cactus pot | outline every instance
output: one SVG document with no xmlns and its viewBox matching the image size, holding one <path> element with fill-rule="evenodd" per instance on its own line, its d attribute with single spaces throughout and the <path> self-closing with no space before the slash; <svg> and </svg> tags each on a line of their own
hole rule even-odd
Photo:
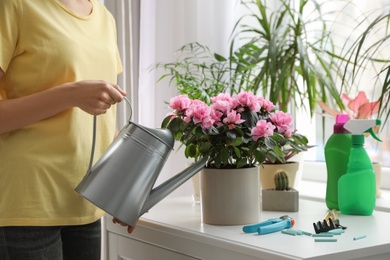
<svg viewBox="0 0 390 260">
<path fill-rule="evenodd" d="M 265 211 L 276 211 L 293 212 L 297 212 L 299 209 L 299 194 L 298 190 L 292 188 L 288 190 L 262 189 L 262 209 Z"/>
<path fill-rule="evenodd" d="M 299 167 L 299 162 L 288 162 L 284 164 L 264 164 L 260 166 L 259 165 L 260 176 L 260 180 L 261 188 L 264 189 L 273 189 L 275 188 L 274 179 L 275 173 L 279 170 L 283 169 L 288 175 L 289 179 L 290 187 L 294 188 L 295 186 L 295 181 L 296 177 Z"/>
</svg>

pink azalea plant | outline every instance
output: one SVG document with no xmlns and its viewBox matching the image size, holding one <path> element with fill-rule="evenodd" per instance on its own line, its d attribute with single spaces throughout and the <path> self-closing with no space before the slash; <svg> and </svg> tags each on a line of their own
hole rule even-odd
<svg viewBox="0 0 390 260">
<path fill-rule="evenodd" d="M 307 138 L 292 128 L 292 119 L 291 115 L 282 111 L 276 111 L 274 104 L 268 100 L 248 92 L 242 92 L 233 96 L 223 93 L 211 98 L 212 102 L 210 106 L 200 100 L 192 100 L 186 95 L 181 95 L 171 98 L 169 106 L 173 111 L 163 120 L 162 127 L 170 129 L 176 140 L 181 142 L 185 147 L 185 157 L 198 159 L 209 155 L 211 163 L 206 167 L 225 168 L 232 168 L 251 167 L 257 164 L 270 163 L 286 163 L 289 158 L 302 151 L 306 151 L 309 147 Z"/>
<path fill-rule="evenodd" d="M 323 102 L 321 101 L 318 102 L 320 106 L 325 112 L 334 117 L 338 114 L 346 114 L 352 119 L 367 119 L 376 114 L 377 114 L 380 106 L 380 101 L 372 102 L 369 101 L 364 91 L 360 91 L 356 97 L 352 98 L 344 94 L 340 95 L 344 105 L 347 109 L 343 111 L 338 111 L 331 108 Z"/>
</svg>

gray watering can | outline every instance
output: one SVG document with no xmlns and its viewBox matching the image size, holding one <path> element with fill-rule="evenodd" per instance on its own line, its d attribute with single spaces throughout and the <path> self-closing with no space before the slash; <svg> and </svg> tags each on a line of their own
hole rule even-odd
<svg viewBox="0 0 390 260">
<path fill-rule="evenodd" d="M 132 122 L 129 120 L 128 124 L 123 128 L 115 139 L 105 152 L 92 168 L 90 163 L 90 166 L 87 173 L 75 190 L 85 198 L 106 212 L 110 214 L 122 222 L 134 227 L 138 219 L 142 215 L 177 188 L 206 166 L 208 158 L 203 158 L 154 189 L 154 185 L 174 145 L 174 139 L 170 130 L 166 129 L 151 129 Z M 96 117 L 94 117 L 94 130 L 92 150 L 94 149 L 95 136 L 96 132 Z M 125 99 L 127 102 L 131 112 L 131 106 L 129 101 Z M 93 160 L 93 151 L 90 159 Z"/>
</svg>

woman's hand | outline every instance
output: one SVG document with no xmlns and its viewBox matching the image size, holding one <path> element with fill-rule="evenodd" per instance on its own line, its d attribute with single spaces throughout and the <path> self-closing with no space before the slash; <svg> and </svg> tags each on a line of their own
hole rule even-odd
<svg viewBox="0 0 390 260">
<path fill-rule="evenodd" d="M 118 102 L 121 102 L 126 94 L 117 84 L 113 84 L 105 81 L 80 81 L 75 83 L 69 83 L 72 90 L 78 93 L 74 95 L 74 106 L 78 107 L 88 113 L 94 115 L 104 114 L 110 107 Z"/>
<path fill-rule="evenodd" d="M 132 233 L 135 228 L 136 225 L 132 226 L 129 225 L 123 222 L 122 222 L 116 218 L 114 216 L 113 218 L 113 223 L 118 224 L 122 226 L 127 226 L 127 229 L 128 233 Z"/>
<path fill-rule="evenodd" d="M 0 99 L 0 134 L 6 133 L 21 128 L 25 126 L 51 117 L 70 108 L 77 107 L 90 114 L 95 115 L 104 114 L 114 104 L 121 101 L 126 94 L 118 85 L 99 80 L 86 80 L 82 81 L 62 84 L 58 86 L 47 89 L 47 90 L 22 97 L 10 99 Z M 0 79 L 4 74 L 0 67 Z"/>
</svg>

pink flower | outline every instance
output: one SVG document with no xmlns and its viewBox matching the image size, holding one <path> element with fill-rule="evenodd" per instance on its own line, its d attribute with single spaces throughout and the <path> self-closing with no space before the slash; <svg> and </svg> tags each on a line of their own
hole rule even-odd
<svg viewBox="0 0 390 260">
<path fill-rule="evenodd" d="M 349 118 L 360 119 L 367 119 L 374 115 L 378 113 L 380 102 L 379 100 L 375 102 L 369 102 L 366 95 L 364 91 L 360 91 L 354 99 L 349 97 L 345 93 L 340 96 L 345 107 L 349 109 L 345 111 L 338 111 L 329 107 L 323 101 L 318 101 L 321 108 L 330 115 L 335 117 L 338 114 L 348 114 Z"/>
<path fill-rule="evenodd" d="M 268 112 L 271 112 L 275 107 L 275 106 L 270 100 L 266 99 L 265 99 L 262 97 L 258 97 L 257 99 L 261 106 L 261 108 Z"/>
<path fill-rule="evenodd" d="M 251 111 L 257 112 L 260 111 L 260 103 L 258 102 L 258 98 L 251 92 L 242 92 L 235 96 L 235 98 L 240 106 L 244 107 L 248 107 Z"/>
<path fill-rule="evenodd" d="M 190 107 L 187 109 L 185 114 L 187 118 L 187 122 L 189 122 L 188 119 L 192 119 L 192 121 L 196 124 L 200 123 L 207 128 L 210 128 L 214 122 L 214 121 L 211 117 L 211 110 L 209 106 L 204 102 L 200 100 L 193 100 Z"/>
<path fill-rule="evenodd" d="M 366 92 L 360 91 L 354 100 L 346 95 L 347 94 L 342 94 L 341 98 L 345 106 L 352 110 L 352 116 L 350 113 L 350 117 L 355 118 L 364 119 L 368 119 L 372 115 L 377 113 L 379 109 L 380 103 L 379 101 L 373 102 L 369 102 L 365 93 Z"/>
<path fill-rule="evenodd" d="M 229 94 L 225 93 L 221 93 L 217 95 L 218 96 L 212 98 L 211 111 L 212 109 L 211 115 L 217 127 L 223 125 L 222 118 L 228 114 L 228 112 L 235 108 L 237 105 L 237 101 L 232 98 Z"/>
<path fill-rule="evenodd" d="M 209 129 L 213 126 L 215 122 L 214 119 L 213 119 L 209 116 L 202 119 L 202 128 L 205 129 Z"/>
<path fill-rule="evenodd" d="M 238 104 L 237 101 L 228 94 L 226 93 L 221 93 L 214 97 L 212 99 L 212 105 L 211 105 L 214 110 L 216 110 L 220 111 L 226 115 L 228 111 L 229 111 L 236 108 Z"/>
<path fill-rule="evenodd" d="M 176 111 L 178 113 L 187 109 L 190 105 L 192 101 L 192 100 L 188 98 L 188 95 L 180 95 L 171 98 L 170 101 L 169 107 Z"/>
<path fill-rule="evenodd" d="M 227 101 L 232 103 L 232 104 L 236 101 L 229 95 L 231 94 L 225 93 L 221 93 L 219 94 L 211 99 L 212 101 L 212 103 L 214 103 L 221 100 L 222 101 Z"/>
<path fill-rule="evenodd" d="M 211 106 L 211 118 L 213 119 L 216 126 L 220 126 L 224 123 L 221 122 L 222 116 L 223 118 L 224 113 L 220 111 L 215 109 L 212 104 Z"/>
<path fill-rule="evenodd" d="M 237 112 L 233 110 L 233 111 L 228 112 L 227 117 L 223 119 L 223 123 L 228 126 L 229 129 L 234 129 L 236 124 L 237 125 L 238 125 L 244 122 L 246 120 L 242 120 L 240 114 L 237 114 Z"/>
<path fill-rule="evenodd" d="M 278 111 L 278 112 L 270 114 L 270 118 L 271 122 L 275 124 L 277 128 L 278 132 L 278 133 L 283 134 L 287 137 L 290 137 L 292 133 L 292 119 L 291 115 L 282 111 Z"/>
<path fill-rule="evenodd" d="M 227 112 L 231 110 L 232 106 L 231 102 L 226 100 L 215 100 L 211 106 L 213 110 L 222 112 L 222 114 L 227 114 Z"/>
<path fill-rule="evenodd" d="M 256 124 L 256 126 L 251 130 L 251 134 L 254 141 L 257 141 L 259 138 L 264 137 L 268 137 L 273 135 L 275 128 L 275 127 L 272 123 L 268 122 L 265 120 L 259 120 Z"/>
<path fill-rule="evenodd" d="M 252 92 L 242 92 L 233 96 L 223 93 L 211 98 L 212 104 L 208 105 L 199 99 L 190 100 L 185 94 L 171 99 L 170 107 L 174 108 L 173 113 L 169 115 L 163 120 L 162 127 L 168 128 L 172 133 L 175 140 L 186 146 L 185 155 L 192 158 L 199 159 L 205 156 L 210 157 L 212 167 L 222 168 L 241 167 L 251 166 L 255 163 L 276 162 L 284 163 L 293 155 L 310 148 L 306 138 L 291 131 L 292 121 L 291 115 L 277 110 L 273 103 L 264 98 L 255 96 Z M 284 149 L 284 145 L 290 145 L 288 149 Z"/>
</svg>

